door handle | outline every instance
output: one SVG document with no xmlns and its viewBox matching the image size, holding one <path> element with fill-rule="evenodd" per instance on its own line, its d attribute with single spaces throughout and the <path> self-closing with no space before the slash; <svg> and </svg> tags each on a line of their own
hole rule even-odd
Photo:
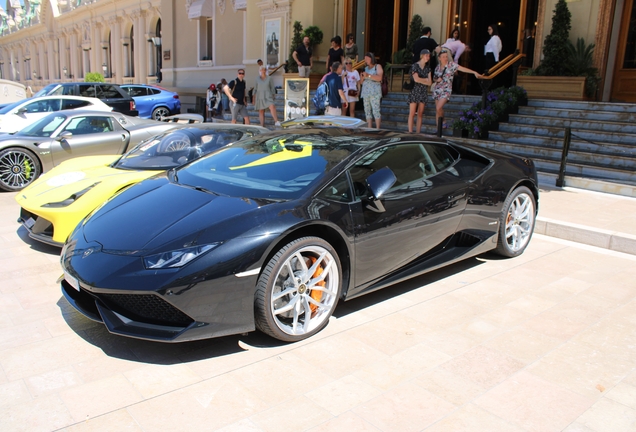
<svg viewBox="0 0 636 432">
<path fill-rule="evenodd" d="M 125 141 L 126 137 L 125 134 L 122 134 L 121 137 L 122 137 L 122 141 Z"/>
</svg>

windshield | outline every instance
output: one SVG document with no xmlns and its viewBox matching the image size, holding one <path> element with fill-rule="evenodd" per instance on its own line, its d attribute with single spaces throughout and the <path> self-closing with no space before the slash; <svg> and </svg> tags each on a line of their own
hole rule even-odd
<svg viewBox="0 0 636 432">
<path fill-rule="evenodd" d="M 49 84 L 34 94 L 33 97 L 45 96 L 50 94 L 51 91 L 59 85 L 60 84 Z"/>
<path fill-rule="evenodd" d="M 176 174 L 176 181 L 181 184 L 197 187 L 228 196 L 269 199 L 294 199 L 299 197 L 312 185 L 361 146 L 371 141 L 362 137 L 346 136 L 332 137 L 321 134 L 294 134 L 290 134 L 248 139 L 226 147 L 179 170 Z"/>
<path fill-rule="evenodd" d="M 0 110 L 0 114 L 6 114 L 10 112 L 16 108 L 18 106 L 24 103 L 24 100 L 20 100 L 20 101 L 12 103 L 8 105 L 7 105 L 1 109 Z"/>
<path fill-rule="evenodd" d="M 242 131 L 230 129 L 224 130 L 217 130 L 189 128 L 164 133 L 141 143 L 123 156 L 115 165 L 116 168 L 127 169 L 137 169 L 166 170 L 183 165 L 225 145 L 239 140 L 244 136 Z"/>
<path fill-rule="evenodd" d="M 21 136 L 44 137 L 50 137 L 61 124 L 66 120 L 67 116 L 63 114 L 56 113 L 47 116 L 41 119 L 19 131 L 14 135 Z"/>
</svg>

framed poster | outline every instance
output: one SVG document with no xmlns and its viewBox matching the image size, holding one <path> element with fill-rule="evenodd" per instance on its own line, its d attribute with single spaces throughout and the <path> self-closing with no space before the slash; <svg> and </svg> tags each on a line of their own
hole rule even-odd
<svg viewBox="0 0 636 432">
<path fill-rule="evenodd" d="M 265 34 L 264 37 L 266 66 L 269 68 L 274 68 L 278 66 L 280 61 L 279 58 L 280 49 L 281 23 L 280 17 L 275 19 L 271 19 L 265 20 L 264 30 Z"/>
<path fill-rule="evenodd" d="M 284 93 L 284 120 L 307 117 L 309 114 L 309 78 L 302 78 L 288 78 L 285 80 Z"/>
</svg>

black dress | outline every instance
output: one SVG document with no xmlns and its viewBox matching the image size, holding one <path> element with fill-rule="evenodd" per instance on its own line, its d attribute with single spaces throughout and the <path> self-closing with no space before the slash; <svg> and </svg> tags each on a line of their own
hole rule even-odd
<svg viewBox="0 0 636 432">
<path fill-rule="evenodd" d="M 343 48 L 339 48 L 336 50 L 332 48 L 331 47 L 328 53 L 328 64 L 327 66 L 329 70 L 326 72 L 330 72 L 330 69 L 329 69 L 334 62 L 341 62 L 341 58 L 344 54 Z"/>
<path fill-rule="evenodd" d="M 428 86 L 415 82 L 414 87 L 410 92 L 408 98 L 408 103 L 422 103 L 426 104 L 428 99 Z M 416 61 L 411 67 L 410 74 L 417 73 L 420 78 L 427 78 L 430 73 L 430 69 L 427 63 L 423 69 L 419 65 Z"/>
</svg>

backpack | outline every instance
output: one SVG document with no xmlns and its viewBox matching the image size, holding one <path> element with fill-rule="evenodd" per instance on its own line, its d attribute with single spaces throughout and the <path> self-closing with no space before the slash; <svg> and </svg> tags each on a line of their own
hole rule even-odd
<svg viewBox="0 0 636 432">
<path fill-rule="evenodd" d="M 329 99 L 329 87 L 327 82 L 323 81 L 317 88 L 315 93 L 312 99 L 312 101 L 317 111 L 317 115 L 323 114 L 325 110 L 328 105 Z"/>
</svg>

